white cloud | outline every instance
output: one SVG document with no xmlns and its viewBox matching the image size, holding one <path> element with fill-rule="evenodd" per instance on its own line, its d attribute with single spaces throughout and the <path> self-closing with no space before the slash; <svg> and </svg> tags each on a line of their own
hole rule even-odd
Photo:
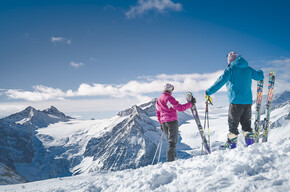
<svg viewBox="0 0 290 192">
<path fill-rule="evenodd" d="M 190 74 L 175 74 L 171 75 L 165 74 L 161 74 L 154 76 L 146 76 L 140 77 L 136 80 L 130 81 L 124 84 L 90 84 L 84 83 L 80 84 L 77 90 L 70 90 L 64 91 L 60 89 L 38 85 L 33 87 L 33 91 L 19 90 L 15 89 L 3 90 L 1 92 L 11 99 L 20 99 L 30 101 L 64 100 L 79 97 L 95 96 L 100 97 L 108 96 L 108 98 L 134 98 L 140 101 L 148 100 L 150 95 L 162 92 L 163 86 L 167 83 L 172 83 L 175 87 L 175 94 L 182 93 L 182 94 L 188 91 L 195 92 L 202 92 L 211 86 L 223 72 L 222 70 L 216 72 L 200 74 L 196 73 Z M 276 72 L 275 93 L 277 93 L 289 89 L 290 85 L 290 80 L 289 76 L 290 72 L 290 58 L 285 58 L 283 59 L 270 61 L 265 64 L 265 68 L 261 69 L 265 72 L 265 83 L 268 79 L 267 73 L 274 68 Z M 72 62 L 72 66 L 77 68 L 84 65 L 81 63 Z M 254 81 L 252 89 L 255 96 L 256 84 Z M 226 90 L 225 86 L 218 92 L 225 92 Z M 268 91 L 264 90 L 264 94 Z"/>
<path fill-rule="evenodd" d="M 73 42 L 71 40 L 63 37 L 51 37 L 51 42 L 56 43 L 64 43 L 69 45 Z"/>
<path fill-rule="evenodd" d="M 76 97 L 93 96 L 107 96 L 111 98 L 124 98 L 126 97 L 137 98 L 141 101 L 149 99 L 148 94 L 159 93 L 163 91 L 163 87 L 167 82 L 172 83 L 175 87 L 175 92 L 179 92 L 194 91 L 192 92 L 204 91 L 212 85 L 222 72 L 223 71 L 216 71 L 218 72 L 203 74 L 177 74 L 171 75 L 163 74 L 155 76 L 146 77 L 139 78 L 139 80 L 130 81 L 125 84 L 114 85 L 98 84 L 90 84 L 82 83 L 76 91 L 71 90 L 63 91 L 61 89 L 43 86 L 43 85 L 34 86 L 32 91 L 28 91 L 11 89 L 5 92 L 7 96 L 11 99 L 21 99 L 29 101 L 59 100 L 64 99 Z M 220 90 L 225 92 L 225 89 Z"/>
<path fill-rule="evenodd" d="M 21 102 L 14 101 L 10 103 L 0 103 L 0 116 L 7 115 L 21 110 L 30 105 L 40 109 L 48 108 L 50 105 L 54 105 L 65 112 L 105 111 L 117 111 L 122 110 L 135 104 L 138 104 L 149 101 L 153 97 L 158 97 L 162 91 L 165 84 L 169 82 L 175 86 L 174 94 L 178 100 L 185 103 L 184 93 L 188 91 L 194 92 L 198 99 L 202 100 L 202 92 L 210 87 L 222 73 L 224 71 L 220 70 L 212 73 L 208 73 L 200 74 L 196 73 L 190 74 L 161 74 L 154 76 L 143 76 L 135 80 L 130 81 L 124 84 L 91 84 L 83 83 L 79 85 L 78 89 L 74 90 L 69 89 L 65 91 L 58 88 L 54 88 L 41 85 L 34 86 L 32 91 L 13 89 L 0 89 L 0 94 L 4 95 L 13 100 L 25 100 Z M 265 62 L 265 66 L 263 69 L 265 76 L 265 83 L 264 92 L 266 95 L 267 89 L 268 72 L 274 69 L 276 72 L 276 79 L 274 93 L 289 90 L 290 84 L 290 58 L 283 58 L 281 59 Z M 222 101 L 227 102 L 225 85 L 215 96 L 220 97 Z M 256 82 L 253 80 L 253 99 L 255 99 L 256 89 Z"/>
<path fill-rule="evenodd" d="M 40 85 L 38 85 L 33 87 L 34 91 L 26 91 L 14 89 L 9 89 L 6 93 L 7 96 L 12 99 L 21 99 L 29 101 L 41 101 L 54 99 L 57 100 L 63 100 L 66 95 L 62 90 L 55 88 L 48 87 Z"/>
<path fill-rule="evenodd" d="M 134 18 L 137 16 L 139 16 L 145 14 L 145 13 L 150 11 L 153 10 L 160 12 L 164 12 L 166 10 L 181 11 L 182 9 L 182 5 L 179 3 L 175 3 L 170 0 L 138 0 L 138 2 L 136 6 L 131 6 L 130 10 L 127 13 L 126 11 L 126 16 L 129 18 Z"/>
<path fill-rule="evenodd" d="M 84 83 L 80 85 L 77 91 L 72 95 L 79 96 L 94 96 L 117 95 L 119 94 L 119 92 L 118 88 L 111 86 L 113 85 L 107 85 L 97 84 L 89 85 Z"/>
<path fill-rule="evenodd" d="M 84 66 L 84 64 L 82 62 L 78 63 L 77 63 L 73 61 L 71 63 L 70 61 L 70 66 L 71 66 L 77 69 L 80 67 Z"/>
</svg>

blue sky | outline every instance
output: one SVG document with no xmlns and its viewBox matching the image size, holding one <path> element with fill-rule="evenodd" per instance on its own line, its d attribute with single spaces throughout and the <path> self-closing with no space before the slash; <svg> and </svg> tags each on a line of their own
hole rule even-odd
<svg viewBox="0 0 290 192">
<path fill-rule="evenodd" d="M 185 90 L 194 91 L 198 95 L 208 88 L 222 72 L 227 65 L 225 55 L 234 49 L 245 58 L 254 69 L 262 69 L 267 73 L 270 69 L 275 69 L 278 77 L 276 91 L 282 91 L 290 85 L 289 79 L 290 57 L 290 24 L 289 1 L 237 1 L 225 0 L 221 1 L 167 0 L 128 0 L 124 1 L 110 0 L 95 1 L 89 0 L 45 0 L 39 1 L 1 0 L 0 5 L 0 116 L 4 116 L 30 105 L 40 108 L 45 108 L 53 105 L 70 114 L 81 114 L 90 113 L 90 116 L 107 116 L 113 112 L 147 100 L 153 97 L 158 97 L 165 82 L 173 82 L 176 87 L 176 97 L 182 100 Z M 220 93 L 224 93 L 224 88 Z"/>
</svg>

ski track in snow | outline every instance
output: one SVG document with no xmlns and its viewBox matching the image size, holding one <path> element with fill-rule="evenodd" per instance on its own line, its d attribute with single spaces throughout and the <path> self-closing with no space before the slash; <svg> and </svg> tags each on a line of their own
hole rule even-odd
<svg viewBox="0 0 290 192">
<path fill-rule="evenodd" d="M 0 191 L 6 192 L 19 191 L 28 191 L 67 192 L 65 191 L 84 192 L 113 191 L 211 191 L 289 191 L 290 187 L 289 179 L 290 177 L 290 138 L 272 142 L 255 144 L 247 148 L 243 147 L 237 147 L 236 149 L 223 151 L 216 151 L 209 155 L 203 156 L 198 156 L 185 160 L 178 160 L 174 162 L 147 166 L 143 168 L 112 172 L 97 172 L 70 177 L 66 177 L 15 185 L 0 186 Z"/>
</svg>

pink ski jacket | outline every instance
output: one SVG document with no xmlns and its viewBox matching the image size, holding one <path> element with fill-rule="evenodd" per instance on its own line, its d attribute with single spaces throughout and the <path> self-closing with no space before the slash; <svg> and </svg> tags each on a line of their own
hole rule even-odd
<svg viewBox="0 0 290 192">
<path fill-rule="evenodd" d="M 177 111 L 179 111 L 181 112 L 186 110 L 192 106 L 193 105 L 189 102 L 185 104 L 179 104 L 179 103 L 172 95 L 171 97 L 171 93 L 163 92 L 161 96 L 159 98 L 156 103 L 156 115 L 160 124 L 167 122 L 171 122 L 172 121 L 177 120 Z"/>
</svg>

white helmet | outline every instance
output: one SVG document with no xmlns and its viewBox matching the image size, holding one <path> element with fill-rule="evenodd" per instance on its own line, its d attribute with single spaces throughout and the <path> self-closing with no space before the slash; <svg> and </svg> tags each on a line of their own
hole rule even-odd
<svg viewBox="0 0 290 192">
<path fill-rule="evenodd" d="M 228 64 L 229 64 L 235 60 L 238 56 L 239 55 L 235 52 L 234 51 L 230 52 L 227 56 L 227 60 Z"/>
<path fill-rule="evenodd" d="M 164 92 L 172 93 L 173 89 L 174 91 L 174 86 L 168 83 L 164 86 Z"/>
</svg>

